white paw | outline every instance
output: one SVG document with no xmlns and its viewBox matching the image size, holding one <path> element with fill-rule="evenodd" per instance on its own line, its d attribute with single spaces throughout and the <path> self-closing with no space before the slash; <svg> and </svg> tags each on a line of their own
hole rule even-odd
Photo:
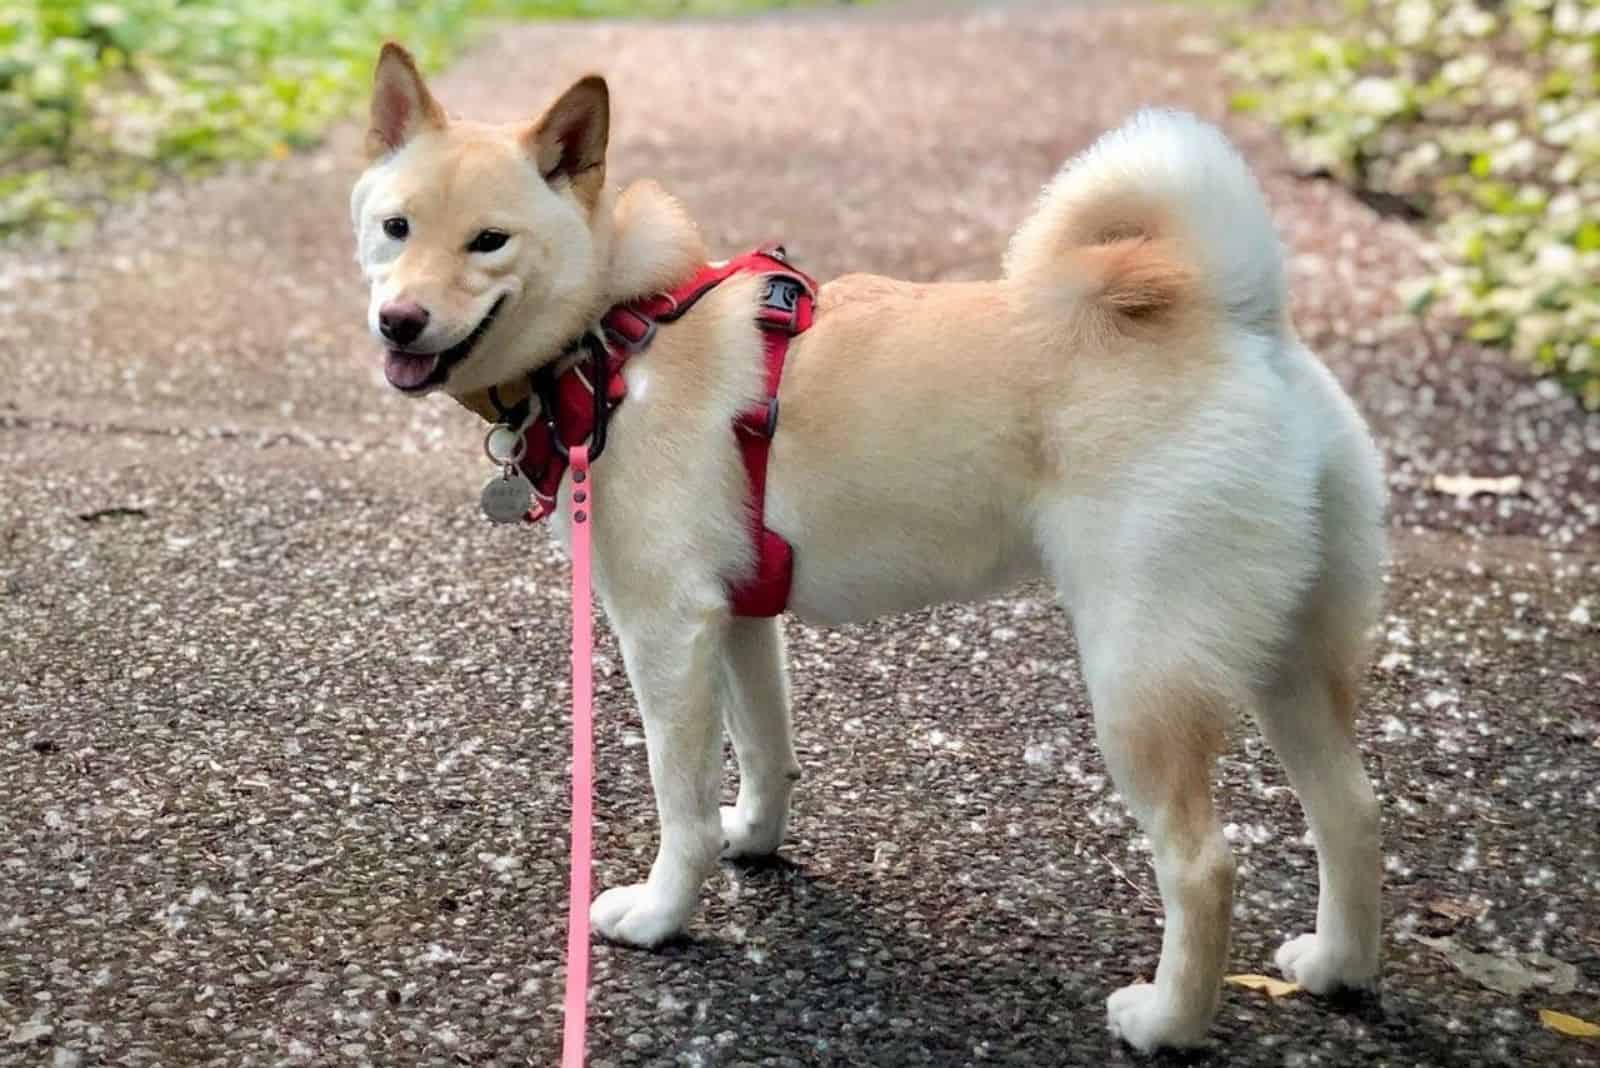
<svg viewBox="0 0 1600 1068">
<path fill-rule="evenodd" d="M 744 814 L 737 807 L 724 807 L 720 809 L 722 842 L 720 855 L 725 859 L 766 856 L 775 853 L 781 845 L 786 829 L 782 819 L 761 821 Z"/>
<path fill-rule="evenodd" d="M 1202 1014 L 1197 1024 L 1177 1011 L 1169 999 L 1161 995 L 1153 984 L 1136 983 L 1114 991 L 1107 999 L 1108 1026 L 1112 1034 L 1141 1052 L 1148 1053 L 1161 1048 L 1179 1048 L 1196 1046 L 1203 1042 L 1209 1021 L 1208 1014 Z"/>
<path fill-rule="evenodd" d="M 1330 943 L 1314 934 L 1304 934 L 1288 941 L 1279 948 L 1275 956 L 1276 965 L 1284 976 L 1315 995 L 1326 995 L 1342 989 L 1365 989 L 1373 986 L 1376 979 L 1376 967 L 1361 960 L 1361 954 Z"/>
<path fill-rule="evenodd" d="M 687 922 L 690 909 L 675 907 L 673 903 L 661 900 L 647 882 L 609 889 L 594 900 L 590 909 L 591 924 L 597 932 L 608 940 L 643 948 L 653 948 L 682 931 Z"/>
</svg>

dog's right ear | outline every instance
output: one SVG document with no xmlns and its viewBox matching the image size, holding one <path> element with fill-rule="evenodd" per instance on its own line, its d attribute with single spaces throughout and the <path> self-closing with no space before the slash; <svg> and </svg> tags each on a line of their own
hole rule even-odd
<svg viewBox="0 0 1600 1068">
<path fill-rule="evenodd" d="M 371 107 L 371 118 L 366 147 L 369 160 L 374 160 L 400 149 L 413 137 L 425 129 L 442 129 L 448 120 L 445 112 L 429 92 L 410 53 L 396 42 L 386 42 L 381 50 L 376 69 Z"/>
</svg>

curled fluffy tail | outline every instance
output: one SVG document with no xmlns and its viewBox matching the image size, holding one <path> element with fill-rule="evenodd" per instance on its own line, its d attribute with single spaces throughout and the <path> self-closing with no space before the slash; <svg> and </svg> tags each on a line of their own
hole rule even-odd
<svg viewBox="0 0 1600 1068">
<path fill-rule="evenodd" d="M 1147 109 L 1103 137 L 1066 165 L 1046 189 L 1032 217 L 1014 235 L 1005 259 L 1005 275 L 1048 301 L 1056 295 L 1079 304 L 1087 298 L 1115 317 L 1138 319 L 1157 316 L 1192 299 L 1203 300 L 1235 327 L 1259 334 L 1276 334 L 1283 330 L 1286 290 L 1280 245 L 1261 193 L 1246 164 L 1218 129 L 1186 113 Z"/>
</svg>

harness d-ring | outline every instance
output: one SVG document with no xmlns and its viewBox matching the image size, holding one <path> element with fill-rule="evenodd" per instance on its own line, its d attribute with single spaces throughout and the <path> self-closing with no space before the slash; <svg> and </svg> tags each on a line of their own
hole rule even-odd
<svg viewBox="0 0 1600 1068">
<path fill-rule="evenodd" d="M 609 352 L 604 340 L 596 332 L 585 334 L 583 344 L 588 351 L 590 360 L 590 390 L 593 401 L 593 428 L 589 442 L 588 459 L 592 461 L 600 456 L 606 444 L 609 410 Z M 547 366 L 538 373 L 536 388 L 552 448 L 565 461 L 570 462 L 570 449 L 561 437 L 558 425 L 559 400 L 555 377 Z"/>
<path fill-rule="evenodd" d="M 541 408 L 541 415 L 546 426 L 552 448 L 565 464 L 570 463 L 570 452 L 560 435 L 557 419 L 559 406 L 557 390 L 554 376 L 542 370 L 537 381 L 537 391 Z"/>
<path fill-rule="evenodd" d="M 596 333 L 591 332 L 585 336 L 585 344 L 590 353 L 593 369 L 593 383 L 594 427 L 589 445 L 587 458 L 591 463 L 600 456 L 605 448 L 610 407 L 609 402 L 610 375 L 609 370 L 610 353 L 603 339 Z"/>
</svg>

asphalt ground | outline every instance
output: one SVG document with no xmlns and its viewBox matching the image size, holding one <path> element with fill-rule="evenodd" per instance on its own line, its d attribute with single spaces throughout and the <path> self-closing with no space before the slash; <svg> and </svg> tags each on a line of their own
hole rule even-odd
<svg viewBox="0 0 1600 1068">
<path fill-rule="evenodd" d="M 348 233 L 345 197 L 360 160 L 353 125 L 317 152 L 162 191 L 114 213 L 95 240 L 68 252 L 14 244 L 0 253 L 0 1062 L 20 1065 L 553 1064 L 560 1030 L 567 805 L 566 568 L 545 533 L 489 528 L 474 509 L 484 470 L 473 420 L 441 399 L 411 404 L 383 387 Z M 536 113 L 573 75 L 601 69 L 614 86 L 614 174 L 657 176 L 684 198 L 725 252 L 777 235 L 812 273 L 867 269 L 927 280 L 993 275 L 1006 237 L 1058 163 L 1141 104 L 1176 103 L 1223 122 L 1258 168 L 1291 252 L 1297 321 L 1374 422 L 1390 464 L 1396 566 L 1360 730 L 1385 810 L 1387 962 L 1381 995 L 1339 1005 L 1228 988 L 1209 1048 L 1156 1062 L 1240 1065 L 1571 1065 L 1600 1063 L 1600 1046 L 1540 1026 L 1543 1006 L 1600 1020 L 1600 420 L 1486 352 L 1404 317 L 1391 285 L 1427 262 L 1423 241 L 1326 184 L 1297 179 L 1271 132 L 1227 115 L 1214 16 L 1186 8 L 1078 5 L 846 10 L 742 21 L 522 25 L 502 29 L 435 83 L 452 110 L 495 118 Z M 1141 1062 L 1106 1036 L 1102 1002 L 1109 990 L 1154 971 L 1160 924 L 1147 848 L 1104 778 L 1065 621 L 1045 590 L 831 631 L 789 624 L 803 784 L 779 861 L 722 868 L 687 939 L 655 954 L 596 945 L 591 1050 L 594 1065 L 1097 1065 Z M 1232 971 L 1269 973 L 1272 949 L 1313 920 L 1316 866 L 1298 807 L 1253 730 L 1239 730 L 1219 791 L 1240 866 Z M 635 881 L 648 867 L 656 833 L 639 720 L 609 634 L 600 636 L 596 885 Z M 1546 982 L 1514 995 L 1489 989 L 1460 971 L 1461 949 L 1508 959 Z M 1457 501 L 1433 477 L 1521 475 L 1520 492 Z"/>
</svg>

